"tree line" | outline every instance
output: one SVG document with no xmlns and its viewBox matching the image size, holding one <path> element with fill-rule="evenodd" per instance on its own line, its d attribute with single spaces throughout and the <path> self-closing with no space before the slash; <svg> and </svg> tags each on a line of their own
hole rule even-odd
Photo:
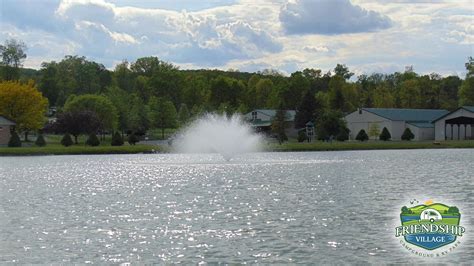
<svg viewBox="0 0 474 266">
<path fill-rule="evenodd" d="M 123 132 L 145 132 L 151 128 L 160 128 L 177 127 L 193 117 L 205 112 L 245 113 L 253 109 L 262 108 L 285 110 L 297 110 L 295 126 L 300 129 L 308 121 L 317 122 L 326 135 L 338 135 L 342 131 L 341 119 L 343 115 L 360 107 L 445 109 L 452 110 L 462 105 L 474 105 L 474 60 L 470 56 L 466 64 L 467 76 L 462 78 L 453 75 L 444 77 L 436 73 L 425 75 L 416 73 L 411 66 L 404 71 L 387 74 L 377 73 L 355 76 L 345 64 L 337 64 L 333 70 L 326 72 L 316 68 L 308 68 L 286 76 L 275 70 L 266 70 L 254 73 L 241 72 L 234 70 L 181 70 L 175 65 L 152 56 L 140 58 L 133 62 L 123 61 L 110 70 L 100 63 L 89 60 L 82 56 L 66 56 L 60 61 L 43 62 L 39 70 L 25 69 L 21 68 L 21 63 L 26 57 L 26 45 L 13 39 L 0 46 L 2 58 L 0 82 L 18 81 L 22 85 L 32 81 L 48 102 L 49 107 L 56 107 L 57 113 L 94 111 L 103 130 L 117 129 Z"/>
</svg>

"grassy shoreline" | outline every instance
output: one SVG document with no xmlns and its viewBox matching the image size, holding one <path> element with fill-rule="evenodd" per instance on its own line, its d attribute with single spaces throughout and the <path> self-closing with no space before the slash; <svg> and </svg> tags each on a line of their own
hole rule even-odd
<svg viewBox="0 0 474 266">
<path fill-rule="evenodd" d="M 155 153 L 160 151 L 160 147 L 152 145 L 144 145 L 139 144 L 135 145 L 113 146 L 103 146 L 93 147 L 81 145 L 77 145 L 66 147 L 59 145 L 50 145 L 43 147 L 32 146 L 28 147 L 19 147 L 15 148 L 7 147 L 0 147 L 0 156 L 22 156 L 45 155 L 77 155 L 84 154 L 82 155 L 91 154 L 126 154 L 149 153 Z"/>
<path fill-rule="evenodd" d="M 381 141 L 355 142 L 356 141 L 338 142 L 334 142 L 330 143 L 324 142 L 300 143 L 296 142 L 286 142 L 281 145 L 274 143 L 266 145 L 263 150 L 269 152 L 293 152 L 316 151 L 337 151 L 360 150 L 384 150 L 407 149 L 435 149 L 458 148 L 474 148 L 474 140 L 468 140 L 464 141 L 446 141 L 435 143 L 431 141 L 418 142 L 392 141 L 385 142 Z M 38 147 L 28 143 L 32 146 L 25 146 L 16 148 L 4 147 L 0 147 L 0 156 L 22 156 L 45 155 L 60 155 L 115 154 L 162 153 L 169 153 L 169 148 L 156 145 L 139 144 L 135 145 L 111 146 L 105 143 L 97 147 L 92 147 L 81 144 L 65 147 L 56 143 L 50 144 L 44 147 Z"/>
<path fill-rule="evenodd" d="M 381 150 L 404 149 L 435 149 L 458 148 L 474 148 L 474 140 L 465 140 L 463 141 L 444 141 L 440 142 L 426 141 L 417 142 L 413 141 L 408 142 L 406 141 L 379 141 L 357 142 L 353 141 L 341 142 L 331 142 L 333 143 L 321 142 L 306 143 L 288 142 L 281 144 L 283 145 L 273 144 L 269 145 L 266 150 L 270 151 L 281 152 L 311 151 L 333 151 L 356 150 Z"/>
</svg>

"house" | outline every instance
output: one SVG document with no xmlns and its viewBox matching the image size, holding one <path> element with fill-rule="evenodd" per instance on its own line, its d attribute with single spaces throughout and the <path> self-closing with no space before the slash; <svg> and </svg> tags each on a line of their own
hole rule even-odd
<svg viewBox="0 0 474 266">
<path fill-rule="evenodd" d="M 271 109 L 256 109 L 244 115 L 244 119 L 249 122 L 251 126 L 255 129 L 256 132 L 260 132 L 265 133 L 271 135 L 271 128 L 272 122 L 276 114 L 277 110 Z M 285 121 L 286 125 L 286 133 L 288 137 L 297 137 L 298 130 L 294 128 L 294 124 L 296 112 L 295 110 L 286 110 L 286 117 Z"/>
<path fill-rule="evenodd" d="M 444 115 L 439 117 L 433 121 L 435 130 L 435 140 L 457 140 L 474 139 L 474 106 L 462 106 L 455 110 Z"/>
<path fill-rule="evenodd" d="M 383 108 L 362 108 L 345 116 L 345 120 L 350 131 L 349 135 L 349 139 L 353 140 L 360 130 L 364 129 L 369 134 L 370 130 L 374 128 L 381 132 L 384 127 L 386 127 L 390 133 L 393 140 L 401 140 L 401 137 L 406 128 L 409 128 L 414 135 L 414 140 L 431 140 L 435 139 L 435 125 L 431 122 L 449 113 L 447 110 L 431 109 L 405 109 Z"/>
<path fill-rule="evenodd" d="M 11 131 L 14 127 L 16 125 L 15 122 L 12 121 L 2 116 L 0 116 L 0 145 L 7 145 L 10 139 L 11 135 Z"/>
</svg>

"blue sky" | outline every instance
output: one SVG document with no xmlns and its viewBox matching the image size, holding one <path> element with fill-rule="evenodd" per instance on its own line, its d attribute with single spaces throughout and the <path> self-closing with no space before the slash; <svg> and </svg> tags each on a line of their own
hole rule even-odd
<svg viewBox="0 0 474 266">
<path fill-rule="evenodd" d="M 399 0 L 218 0 L 63 0 L 0 0 L 0 43 L 11 37 L 24 41 L 28 47 L 25 67 L 40 68 L 43 61 L 60 60 L 66 55 L 81 55 L 112 68 L 123 60 L 133 61 L 142 56 L 155 56 L 178 65 L 183 69 L 198 68 L 237 69 L 243 71 L 256 71 L 270 68 L 289 73 L 306 68 L 317 68 L 327 71 L 334 68 L 337 63 L 345 63 L 357 74 L 377 72 L 403 71 L 406 65 L 413 65 L 416 72 L 427 73 L 436 72 L 444 75 L 457 74 L 461 76 L 465 73 L 464 66 L 468 56 L 474 56 L 474 0 L 445 1 Z"/>
</svg>

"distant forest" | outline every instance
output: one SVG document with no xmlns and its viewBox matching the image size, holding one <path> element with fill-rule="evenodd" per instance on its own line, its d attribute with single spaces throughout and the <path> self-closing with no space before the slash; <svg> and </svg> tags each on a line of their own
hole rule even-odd
<svg viewBox="0 0 474 266">
<path fill-rule="evenodd" d="M 125 61 L 117 65 L 114 70 L 108 70 L 103 65 L 80 56 L 67 56 L 60 61 L 44 62 L 39 70 L 21 68 L 18 74 L 19 81 L 34 80 L 38 88 L 48 100 L 50 107 L 55 106 L 59 111 L 76 96 L 88 94 L 100 95 L 109 99 L 116 109 L 118 118 L 118 128 L 125 129 L 135 128 L 146 129 L 149 118 L 145 113 L 152 109 L 153 104 L 158 106 L 160 101 L 174 107 L 173 113 L 177 115 L 182 112 L 191 117 L 206 112 L 245 113 L 253 109 L 294 109 L 298 111 L 297 126 L 301 126 L 309 120 L 317 121 L 319 114 L 330 111 L 338 113 L 339 117 L 360 107 L 445 109 L 452 110 L 462 105 L 474 105 L 474 59 L 469 57 L 466 64 L 467 77 L 449 76 L 444 77 L 436 73 L 425 75 L 418 74 L 408 66 L 405 71 L 388 74 L 377 73 L 355 77 L 345 64 L 337 64 L 332 71 L 325 73 L 318 69 L 305 69 L 285 76 L 275 70 L 266 70 L 255 73 L 215 70 L 181 70 L 171 63 L 162 61 L 156 57 L 142 57 L 133 62 Z"/>
</svg>

